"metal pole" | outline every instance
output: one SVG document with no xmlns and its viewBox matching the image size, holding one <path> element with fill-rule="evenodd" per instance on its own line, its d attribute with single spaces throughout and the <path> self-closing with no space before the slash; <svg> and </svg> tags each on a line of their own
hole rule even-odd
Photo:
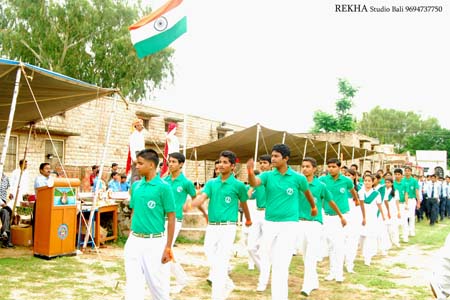
<svg viewBox="0 0 450 300">
<path fill-rule="evenodd" d="M 325 151 L 324 162 L 324 169 L 325 169 L 327 158 L 328 143 L 327 141 L 326 143 Z"/>
<path fill-rule="evenodd" d="M 353 147 L 352 150 L 352 164 L 354 164 L 354 159 L 355 147 Z"/>
<path fill-rule="evenodd" d="M 31 136 L 32 130 L 34 128 L 34 124 L 30 124 L 29 135 L 28 133 L 27 141 L 25 147 L 23 159 L 23 164 L 22 164 L 19 176 L 18 181 L 16 192 L 14 197 L 14 201 L 12 211 L 12 216 L 14 216 L 15 210 L 17 203 L 17 199 L 19 194 L 20 186 L 21 181 L 23 172 L 24 172 L 24 168 L 23 168 L 25 164 L 26 158 L 28 151 L 28 147 Z M 11 223 L 12 223 L 14 218 L 11 218 Z"/>
<path fill-rule="evenodd" d="M 183 118 L 183 154 L 185 158 L 186 156 L 187 138 L 187 117 L 186 113 L 184 113 Z M 186 165 L 187 164 L 183 164 L 183 168 L 182 168 L 183 173 L 185 173 Z"/>
<path fill-rule="evenodd" d="M 287 132 L 283 132 L 282 144 L 284 144 L 285 143 L 286 133 Z"/>
<path fill-rule="evenodd" d="M 89 218 L 88 226 L 87 227 L 83 247 L 83 251 L 86 248 L 89 238 L 91 235 L 91 228 L 94 215 L 97 208 L 97 199 L 99 195 L 99 190 L 105 161 L 110 139 L 112 126 L 113 121 L 116 109 L 117 98 L 117 94 L 114 94 L 113 107 L 112 111 L 110 115 L 108 127 L 107 129 L 105 145 L 104 145 L 102 157 L 99 170 L 98 179 L 96 183 L 95 192 Z M 98 247 L 98 245 L 95 246 Z"/>
<path fill-rule="evenodd" d="M 261 125 L 257 124 L 256 140 L 255 147 L 254 160 L 256 163 L 258 156 L 257 158 L 258 152 L 259 142 L 260 126 Z"/>
<path fill-rule="evenodd" d="M 16 106 L 18 96 L 19 92 L 21 76 L 21 70 L 20 65 L 17 69 L 16 78 L 15 82 L 13 95 L 11 104 L 9 117 L 6 132 L 5 138 L 3 143 L 1 155 L 0 160 L 0 176 L 2 176 L 6 159 L 6 156 L 10 138 L 13 122 Z"/>
</svg>

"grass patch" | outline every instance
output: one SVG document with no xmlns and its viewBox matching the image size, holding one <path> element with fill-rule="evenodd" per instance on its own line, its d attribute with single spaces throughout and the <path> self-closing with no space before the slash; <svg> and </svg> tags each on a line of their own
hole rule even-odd
<svg viewBox="0 0 450 300">
<path fill-rule="evenodd" d="M 410 238 L 410 244 L 416 244 L 422 247 L 426 250 L 434 250 L 443 246 L 446 238 L 450 231 L 450 219 L 445 219 L 431 227 L 426 220 L 416 224 L 416 236 Z"/>
</svg>

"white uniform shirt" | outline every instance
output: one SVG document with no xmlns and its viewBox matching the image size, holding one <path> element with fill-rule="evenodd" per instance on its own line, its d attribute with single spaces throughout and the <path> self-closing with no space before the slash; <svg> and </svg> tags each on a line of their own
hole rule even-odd
<svg viewBox="0 0 450 300">
<path fill-rule="evenodd" d="M 130 150 L 130 154 L 132 161 L 136 161 L 136 152 L 140 151 L 145 149 L 145 141 L 143 133 L 144 130 L 138 131 L 139 130 L 134 130 L 132 134 L 130 136 L 129 144 Z"/>
</svg>

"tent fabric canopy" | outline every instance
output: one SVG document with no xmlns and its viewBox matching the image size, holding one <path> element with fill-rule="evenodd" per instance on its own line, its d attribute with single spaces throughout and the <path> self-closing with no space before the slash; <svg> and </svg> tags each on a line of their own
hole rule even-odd
<svg viewBox="0 0 450 300">
<path fill-rule="evenodd" d="M 250 158 L 253 158 L 255 152 L 257 131 L 259 126 L 260 129 L 257 154 L 259 156 L 263 154 L 270 154 L 272 146 L 277 143 L 282 143 L 284 137 L 284 143 L 288 145 L 291 151 L 290 164 L 300 164 L 304 156 L 307 157 L 312 157 L 316 159 L 318 164 L 324 164 L 325 160 L 332 157 L 337 157 L 340 152 L 340 157 L 344 160 L 358 159 L 376 153 L 373 151 L 350 146 L 339 145 L 339 143 L 333 143 L 301 137 L 282 131 L 273 130 L 256 124 L 226 137 L 210 143 L 186 149 L 186 157 L 192 160 L 196 151 L 197 160 L 208 160 L 212 161 L 218 159 L 220 152 L 224 150 L 232 150 L 243 164 Z M 306 153 L 304 153 L 305 148 L 306 143 Z"/>
<path fill-rule="evenodd" d="M 33 122 L 41 120 L 41 117 L 34 101 L 33 96 L 34 95 L 44 118 L 50 117 L 64 112 L 94 99 L 115 93 L 116 89 L 108 89 L 95 86 L 70 77 L 28 64 L 6 59 L 0 59 L 0 132 L 5 130 L 7 126 L 15 84 L 17 69 L 23 67 L 31 87 L 32 93 L 26 81 L 25 74 L 22 73 L 12 129 L 17 129 L 25 126 Z"/>
</svg>

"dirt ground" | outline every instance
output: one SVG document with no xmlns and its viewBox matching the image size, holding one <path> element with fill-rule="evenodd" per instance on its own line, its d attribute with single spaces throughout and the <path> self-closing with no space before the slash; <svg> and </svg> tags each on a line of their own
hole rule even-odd
<svg viewBox="0 0 450 300">
<path fill-rule="evenodd" d="M 377 263 L 390 268 L 390 272 L 395 275 L 395 281 L 401 286 L 416 286 L 428 288 L 428 277 L 431 271 L 434 251 L 425 251 L 414 245 L 402 247 L 390 256 L 379 259 Z M 174 249 L 176 259 L 181 263 L 190 277 L 190 283 L 181 294 L 172 294 L 172 300 L 187 300 L 210 299 L 210 289 L 205 280 L 208 273 L 208 269 L 201 245 L 179 244 Z M 109 244 L 106 248 L 101 248 L 98 253 L 90 250 L 75 257 L 83 264 L 101 263 L 106 267 L 120 266 L 118 273 L 102 275 L 94 275 L 115 292 L 102 295 L 98 299 L 123 299 L 124 292 L 123 257 L 123 249 Z M 255 271 L 245 278 L 234 275 L 232 271 L 231 276 L 237 286 L 236 290 L 232 293 L 229 299 L 233 300 L 244 299 L 270 299 L 270 291 L 258 294 L 254 292 L 258 273 Z M 33 255 L 31 248 L 23 247 L 17 247 L 13 249 L 0 249 L 0 259 L 4 257 L 24 257 Z M 245 250 L 241 244 L 235 244 L 235 255 L 231 261 L 231 267 L 246 266 Z M 325 292 L 320 299 L 335 299 L 325 296 L 327 289 L 334 290 L 321 280 L 321 290 Z M 398 299 L 411 299 L 405 296 L 405 292 L 401 288 L 395 292 L 391 290 L 390 294 L 399 295 Z M 290 277 L 290 286 L 300 285 L 302 279 Z M 350 288 L 362 291 L 368 290 L 362 285 L 355 285 Z M 33 299 L 33 294 L 23 298 L 18 296 L 18 299 Z M 303 299 L 299 296 L 294 299 Z M 85 272 L 90 272 L 88 267 Z M 317 299 L 310 296 L 309 299 Z M 84 286 L 89 283 L 85 281 Z M 148 294 L 148 299 L 152 298 Z"/>
</svg>

